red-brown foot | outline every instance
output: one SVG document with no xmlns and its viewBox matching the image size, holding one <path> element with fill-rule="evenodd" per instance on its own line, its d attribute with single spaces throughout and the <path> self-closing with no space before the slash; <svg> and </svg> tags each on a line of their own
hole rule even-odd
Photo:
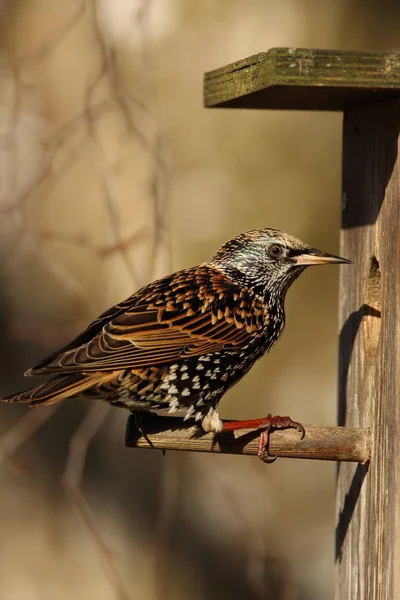
<svg viewBox="0 0 400 600">
<path fill-rule="evenodd" d="M 270 463 L 275 461 L 277 457 L 275 456 L 271 456 L 268 448 L 270 435 L 273 430 L 284 429 L 288 429 L 292 428 L 297 430 L 301 435 L 301 439 L 303 439 L 306 433 L 302 424 L 294 421 L 289 416 L 271 416 L 270 414 L 263 418 L 243 421 L 239 421 L 223 422 L 223 431 L 233 431 L 243 429 L 260 429 L 260 435 L 258 449 L 258 455 L 263 462 Z"/>
</svg>

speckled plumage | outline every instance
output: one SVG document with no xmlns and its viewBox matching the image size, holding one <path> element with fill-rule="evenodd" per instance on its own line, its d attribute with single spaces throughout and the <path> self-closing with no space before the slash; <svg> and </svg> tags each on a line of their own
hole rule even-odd
<svg viewBox="0 0 400 600">
<path fill-rule="evenodd" d="M 172 413 L 182 409 L 186 417 L 201 421 L 205 430 L 221 431 L 222 426 L 217 409 L 220 399 L 278 339 L 284 326 L 284 301 L 287 289 L 308 264 L 321 264 L 325 262 L 348 262 L 343 259 L 323 254 L 300 241 L 277 230 L 263 229 L 243 233 L 226 243 L 209 263 L 181 271 L 151 283 L 104 313 L 68 345 L 28 371 L 27 375 L 51 374 L 56 376 L 42 386 L 2 399 L 9 402 L 28 402 L 32 405 L 49 404 L 68 397 L 99 398 L 131 410 L 153 409 Z"/>
</svg>

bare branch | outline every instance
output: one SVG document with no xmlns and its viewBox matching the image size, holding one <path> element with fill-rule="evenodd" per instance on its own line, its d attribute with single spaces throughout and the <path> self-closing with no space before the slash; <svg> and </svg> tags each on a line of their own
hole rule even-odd
<svg viewBox="0 0 400 600">
<path fill-rule="evenodd" d="M 0 465 L 10 458 L 12 454 L 34 434 L 53 414 L 58 409 L 59 405 L 55 405 L 37 410 L 27 411 L 3 436 L 0 440 Z"/>
<path fill-rule="evenodd" d="M 63 484 L 70 500 L 78 511 L 90 533 L 96 545 L 107 572 L 115 593 L 120 600 L 130 600 L 130 596 L 124 588 L 115 563 L 115 556 L 103 540 L 93 514 L 83 494 L 81 486 L 87 455 L 88 447 L 108 414 L 110 406 L 96 401 L 91 407 L 71 438 L 66 466 L 62 478 Z"/>
<path fill-rule="evenodd" d="M 88 4 L 86 0 L 81 0 L 83 1 L 76 2 L 77 8 L 70 19 L 58 29 L 52 32 L 52 35 L 43 42 L 37 49 L 16 58 L 14 64 L 19 67 L 23 66 L 26 67 L 37 61 L 44 59 L 51 51 L 55 50 L 82 17 L 87 9 Z"/>
<path fill-rule="evenodd" d="M 68 457 L 62 480 L 65 487 L 68 491 L 72 491 L 81 485 L 82 478 L 87 451 L 89 445 L 100 427 L 104 421 L 111 406 L 98 402 L 94 402 L 91 406 L 86 415 L 72 436 L 70 441 Z"/>
<path fill-rule="evenodd" d="M 9 119 L 9 133 L 7 142 L 10 146 L 7 168 L 10 174 L 8 193 L 3 195 L 0 211 L 13 226 L 15 245 L 9 264 L 16 268 L 17 261 L 32 255 L 45 266 L 64 289 L 71 294 L 80 296 L 89 303 L 84 287 L 48 247 L 53 241 L 74 245 L 104 260 L 119 253 L 135 286 L 142 283 L 132 261 L 132 251 L 147 242 L 150 252 L 149 269 L 145 276 L 151 278 L 157 263 L 157 256 L 169 256 L 166 232 L 167 202 L 167 189 L 169 181 L 169 169 L 166 146 L 156 118 L 145 101 L 130 92 L 122 75 L 117 52 L 109 44 L 101 32 L 96 17 L 96 3 L 92 0 L 78 0 L 74 5 L 74 13 L 34 51 L 9 60 L 16 87 Z M 87 86 L 83 103 L 78 112 L 47 138 L 43 153 L 30 180 L 18 188 L 13 184 L 18 172 L 15 130 L 22 110 L 19 100 L 25 73 L 53 52 L 79 21 L 88 16 L 91 21 L 90 26 L 95 35 L 95 51 L 98 57 L 98 69 Z M 72 233 L 45 228 L 32 218 L 32 205 L 39 197 L 41 203 L 50 202 L 58 184 L 87 150 L 89 143 L 93 149 L 93 160 L 102 197 L 107 213 L 111 240 L 104 244 L 95 243 L 89 236 L 76 230 Z M 109 163 L 108 155 L 98 126 L 106 115 L 117 111 L 129 139 L 139 143 L 150 165 L 151 182 L 149 224 L 127 232 L 114 188 L 115 174 Z M 127 600 L 129 596 L 121 582 L 114 556 L 102 538 L 100 529 L 83 494 L 82 484 L 88 449 L 107 414 L 106 404 L 94 403 L 71 439 L 68 456 L 63 477 L 63 484 L 69 499 L 77 509 L 96 545 L 116 594 L 122 600 Z M 178 473 L 173 466 L 164 470 L 160 479 L 160 510 L 157 521 L 162 536 L 154 544 L 156 564 L 156 571 L 160 573 L 157 583 L 159 593 L 165 586 L 166 560 L 170 534 L 175 513 Z M 0 461 L 4 460 L 52 414 L 39 410 L 27 413 L 0 442 Z M 32 323 L 26 328 L 17 323 L 14 328 L 21 340 L 33 336 L 36 341 L 51 343 L 53 333 Z M 145 19 L 148 4 L 143 2 L 140 18 Z"/>
</svg>

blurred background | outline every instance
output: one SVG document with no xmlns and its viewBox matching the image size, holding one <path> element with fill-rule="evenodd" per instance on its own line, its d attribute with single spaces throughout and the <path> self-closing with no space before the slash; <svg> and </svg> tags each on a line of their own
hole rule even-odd
<svg viewBox="0 0 400 600">
<path fill-rule="evenodd" d="M 208 260 L 224 241 L 245 229 L 269 226 L 282 229 L 325 251 L 337 253 L 340 217 L 341 114 L 326 113 L 212 110 L 202 108 L 202 73 L 272 47 L 287 46 L 365 50 L 397 50 L 400 43 L 400 6 L 396 1 L 243 0 L 190 2 L 183 0 L 2 0 L 0 7 L 0 246 L 1 394 L 10 393 L 28 385 L 21 374 L 29 366 L 70 339 L 95 316 L 155 277 Z M 69 400 L 53 407 L 28 410 L 23 406 L 0 405 L 0 596 L 2 600 L 46 600 L 221 599 L 327 600 L 333 597 L 335 465 L 279 460 L 272 466 L 248 457 L 179 454 L 124 449 L 126 412 L 100 403 Z M 336 405 L 338 268 L 307 271 L 290 291 L 287 303 L 287 331 L 270 356 L 262 360 L 223 400 L 220 411 L 225 418 L 249 418 L 271 413 L 288 414 L 304 423 L 335 424 Z"/>
</svg>

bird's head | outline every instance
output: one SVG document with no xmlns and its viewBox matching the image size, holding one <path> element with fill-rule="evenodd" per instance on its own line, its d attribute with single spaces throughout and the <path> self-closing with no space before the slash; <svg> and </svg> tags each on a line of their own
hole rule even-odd
<svg viewBox="0 0 400 600">
<path fill-rule="evenodd" d="M 263 229 L 244 232 L 224 244 L 212 260 L 210 264 L 224 272 L 237 283 L 250 288 L 260 295 L 270 294 L 278 296 L 284 296 L 288 288 L 297 277 L 309 266 L 326 264 L 351 263 L 347 259 L 324 253 L 281 231 L 273 229 Z"/>
</svg>

